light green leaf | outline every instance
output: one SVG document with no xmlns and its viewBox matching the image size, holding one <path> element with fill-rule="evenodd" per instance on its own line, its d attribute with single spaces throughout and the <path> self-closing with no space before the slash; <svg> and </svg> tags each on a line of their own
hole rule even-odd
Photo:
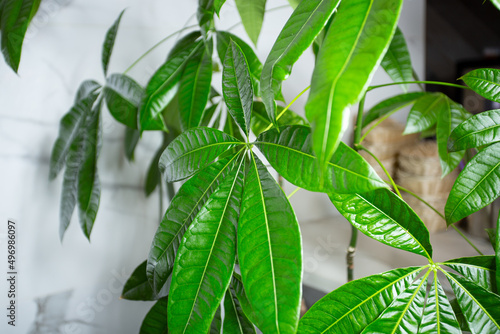
<svg viewBox="0 0 500 334">
<path fill-rule="evenodd" d="M 223 326 L 223 332 L 228 333 L 249 334 L 256 333 L 253 325 L 247 317 L 243 311 L 237 298 L 233 287 L 231 284 L 225 294 L 224 303 L 224 308 L 225 314 Z"/>
<path fill-rule="evenodd" d="M 244 144 L 235 138 L 230 136 L 223 132 L 210 128 L 201 127 L 194 128 L 184 132 L 175 139 L 165 150 L 160 158 L 159 165 L 162 174 L 167 182 L 172 182 L 182 180 L 189 177 L 201 169 L 213 162 L 218 156 L 232 148 Z"/>
<path fill-rule="evenodd" d="M 229 112 L 238 125 L 245 133 L 248 136 L 250 125 L 250 120 L 252 111 L 253 95 L 252 83 L 248 67 L 244 54 L 237 44 L 231 41 L 227 51 L 224 63 L 223 76 L 222 83 L 224 98 L 226 104 Z"/>
<path fill-rule="evenodd" d="M 247 296 L 255 315 L 256 324 L 263 333 L 295 333 L 297 329 L 301 297 L 302 261 L 301 238 L 297 220 L 291 206 L 282 190 L 259 159 L 251 152 L 250 161 L 247 165 L 243 197 L 241 205 L 241 212 L 238 224 L 238 255 L 243 285 Z"/>
<path fill-rule="evenodd" d="M 143 261 L 134 271 L 131 276 L 127 281 L 124 286 L 122 293 L 121 298 L 129 300 L 140 300 L 145 301 L 154 300 L 158 299 L 156 295 L 151 288 L 148 282 L 146 275 L 146 268 L 147 262 Z"/>
<path fill-rule="evenodd" d="M 220 16 L 220 12 L 221 8 L 224 4 L 226 0 L 214 0 L 214 8 L 217 15 L 218 16 Z"/>
<path fill-rule="evenodd" d="M 316 303 L 310 309 L 301 319 L 298 332 L 300 334 L 333 333 L 349 333 L 355 334 L 359 333 L 368 325 L 373 321 L 388 307 L 390 303 L 408 287 L 423 268 L 417 267 L 409 267 L 411 268 L 396 269 L 380 274 L 370 276 L 350 282 L 333 291 Z"/>
<path fill-rule="evenodd" d="M 500 0 L 491 0 L 491 1 L 495 7 L 496 6 L 500 11 Z"/>
<path fill-rule="evenodd" d="M 139 334 L 168 334 L 167 319 L 167 309 L 168 301 L 167 296 L 158 300 L 149 311 L 143 321 L 140 330 Z"/>
<path fill-rule="evenodd" d="M 42 0 L 4 0 L 1 12 L 0 26 L 1 34 L 1 47 L 3 55 L 7 64 L 17 73 L 21 56 L 23 42 L 28 27 L 32 19 L 35 15 Z"/>
<path fill-rule="evenodd" d="M 313 155 L 311 141 L 311 128 L 303 126 L 282 127 L 279 132 L 275 129 L 262 133 L 255 144 L 277 172 L 290 182 L 302 188 L 312 191 L 331 193 L 347 193 L 364 192 L 380 188 L 388 187 L 380 178 L 369 164 L 356 152 L 341 142 L 332 158 L 328 163 L 322 179 L 320 175 L 317 158 Z"/>
<path fill-rule="evenodd" d="M 472 89 L 477 93 L 482 96 L 488 99 L 496 102 L 500 102 L 500 69 L 481 68 L 469 72 L 460 78 L 462 80 Z"/>
<path fill-rule="evenodd" d="M 266 111 L 265 106 L 262 102 L 258 101 L 254 101 L 253 106 L 251 124 L 251 129 L 254 134 L 258 136 L 266 130 L 271 128 L 272 123 L 268 119 Z M 278 115 L 281 115 L 277 121 L 279 127 L 285 126 L 296 125 L 308 125 L 307 121 L 292 110 L 288 109 L 283 113 L 284 108 L 278 105 L 277 108 Z"/>
<path fill-rule="evenodd" d="M 219 306 L 215 314 L 211 324 L 210 327 L 209 334 L 219 334 L 221 333 L 222 325 L 221 311 L 221 307 Z"/>
<path fill-rule="evenodd" d="M 301 1 L 302 0 L 288 0 L 289 3 L 292 8 L 294 9 L 298 6 Z"/>
<path fill-rule="evenodd" d="M 424 308 L 428 274 L 430 273 L 430 269 L 424 277 L 416 281 L 398 296 L 378 318 L 364 329 L 362 333 L 399 333 L 412 334 L 417 333 Z"/>
<path fill-rule="evenodd" d="M 425 92 L 412 92 L 398 95 L 397 95 L 388 99 L 384 100 L 373 107 L 364 115 L 363 120 L 363 128 L 365 127 L 375 120 L 380 118 L 384 116 L 387 117 L 392 114 L 408 106 L 413 104 L 416 100 L 420 98 L 426 94 Z"/>
<path fill-rule="evenodd" d="M 447 105 L 447 97 L 441 93 L 427 93 L 416 101 L 408 116 L 406 127 L 403 134 L 408 134 L 421 132 L 430 128 L 436 124 L 439 113 L 446 113 Z"/>
<path fill-rule="evenodd" d="M 261 78 L 261 94 L 269 118 L 271 122 L 276 123 L 276 105 L 275 100 L 281 93 L 281 83 L 290 75 L 293 65 L 301 55 L 313 42 L 316 37 L 320 32 L 338 5 L 341 0 L 320 0 L 316 1 L 304 0 L 296 8 L 280 33 L 275 42 L 264 65 Z"/>
<path fill-rule="evenodd" d="M 451 134 L 448 143 L 448 150 L 452 152 L 469 148 L 475 148 L 484 145 L 486 145 L 500 141 L 500 110 L 491 110 L 473 116 L 456 127 Z"/>
<path fill-rule="evenodd" d="M 186 63 L 180 83 L 179 92 L 179 107 L 181 118 L 181 123 L 183 131 L 200 125 L 211 89 L 212 71 L 212 55 L 208 53 L 207 48 L 200 48 L 197 54 L 193 55 Z"/>
<path fill-rule="evenodd" d="M 500 308 L 497 306 L 500 305 L 500 296 L 492 293 L 466 279 L 460 277 L 456 274 L 445 272 L 445 273 L 457 298 L 457 300 L 469 325 L 470 330 L 473 334 L 488 333 L 500 333 Z"/>
<path fill-rule="evenodd" d="M 119 122 L 132 129 L 137 129 L 137 116 L 141 102 L 145 94 L 144 88 L 143 88 L 133 79 L 123 74 L 112 74 L 106 79 L 106 84 L 103 89 L 103 94 L 105 98 L 108 109 L 113 117 Z M 155 122 L 161 122 L 158 116 Z"/>
<path fill-rule="evenodd" d="M 495 286 L 495 256 L 478 256 L 476 257 L 472 257 L 460 258 L 444 262 L 443 264 L 456 271 L 465 277 L 472 280 L 476 284 L 487 290 L 494 292 Z"/>
<path fill-rule="evenodd" d="M 237 169 L 229 174 L 207 201 L 189 227 L 184 236 L 179 249 L 174 266 L 170 290 L 168 310 L 169 324 L 169 331 L 176 333 L 205 333 L 209 330 L 212 320 L 229 285 L 235 264 L 236 242 L 236 232 L 243 188 L 244 168 L 242 158 Z"/>
<path fill-rule="evenodd" d="M 256 46 L 261 29 L 264 17 L 266 2 L 266 0 L 254 0 L 250 1 L 244 0 L 235 0 L 236 6 L 240 15 L 243 25 L 248 35 L 254 44 Z"/>
<path fill-rule="evenodd" d="M 434 275 L 433 282 L 428 295 L 421 323 L 418 332 L 420 334 L 461 334 L 460 327 L 453 310 L 439 281 L 436 272 Z"/>
<path fill-rule="evenodd" d="M 148 279 L 154 291 L 158 293 L 166 282 L 172 271 L 176 254 L 183 236 L 185 232 L 202 207 L 211 195 L 218 187 L 221 181 L 225 179 L 234 168 L 237 155 L 219 161 L 209 166 L 184 183 L 173 198 L 155 234 L 148 257 L 147 274 Z"/>
<path fill-rule="evenodd" d="M 496 143 L 486 148 L 475 156 L 465 167 L 458 177 L 454 184 L 447 201 L 445 208 L 446 221 L 449 225 L 456 222 L 481 209 L 492 202 L 500 196 L 500 143 Z"/>
<path fill-rule="evenodd" d="M 115 22 L 109 29 L 106 34 L 106 36 L 103 44 L 102 53 L 102 65 L 104 74 L 106 77 L 107 73 L 108 67 L 111 56 L 115 42 L 116 37 L 121 19 L 125 11 L 125 8 L 119 15 Z"/>
<path fill-rule="evenodd" d="M 392 41 L 381 63 L 383 68 L 394 82 L 398 82 L 411 81 L 413 78 L 413 69 L 410 56 L 404 35 L 398 27 L 395 32 Z M 408 88 L 408 84 L 402 84 L 401 88 L 406 92 Z"/>
<path fill-rule="evenodd" d="M 380 242 L 390 246 L 424 256 L 430 259 L 432 258 L 432 247 L 429 240 L 429 233 L 423 222 L 411 208 L 400 198 L 389 190 L 385 189 L 378 189 L 367 193 L 350 195 L 334 194 L 329 195 L 332 202 L 343 216 L 360 231 L 366 235 Z"/>
</svg>

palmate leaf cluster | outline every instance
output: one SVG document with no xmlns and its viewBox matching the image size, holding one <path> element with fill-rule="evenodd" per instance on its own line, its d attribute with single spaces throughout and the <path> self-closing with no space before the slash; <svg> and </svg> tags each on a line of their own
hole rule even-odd
<svg viewBox="0 0 500 334">
<path fill-rule="evenodd" d="M 498 242 L 494 243 L 497 256 L 480 256 L 435 263 L 428 231 L 420 217 L 377 174 L 358 152 L 341 141 L 350 117 L 350 108 L 364 98 L 375 70 L 381 65 L 405 93 L 380 102 L 360 119 L 359 126 L 371 129 L 399 109 L 412 105 L 405 133 L 428 132 L 436 134 L 443 175 L 455 169 L 467 148 L 479 151 L 458 177 L 446 205 L 446 221 L 450 225 L 491 203 L 500 193 L 499 112 L 494 110 L 474 116 L 443 94 L 407 91 L 409 82 L 415 78 L 403 33 L 396 27 L 403 0 L 330 0 L 291 2 L 294 8 L 263 65 L 249 45 L 233 34 L 215 29 L 214 16 L 219 14 L 224 1 L 200 0 L 197 13 L 200 29 L 182 36 L 144 88 L 126 74 L 106 74 L 122 13 L 106 35 L 102 58 L 106 82 L 102 87 L 92 80 L 82 84 L 74 106 L 61 122 L 60 135 L 54 146 L 51 171 L 53 176 L 66 165 L 61 206 L 61 230 L 63 234 L 77 202 L 80 209 L 80 221 L 88 238 L 97 212 L 99 192 L 96 164 L 100 148 L 99 111 L 102 100 L 115 119 L 127 126 L 129 156 L 143 131 L 164 131 L 165 139 L 153 161 L 146 193 L 151 193 L 162 177 L 167 183 L 184 182 L 172 199 L 155 234 L 148 258 L 138 266 L 123 289 L 123 299 L 156 301 L 141 326 L 140 333 L 255 333 L 257 328 L 264 333 L 459 333 L 464 329 L 473 333 L 500 333 L 499 260 Z M 290 183 L 309 191 L 326 193 L 339 212 L 359 231 L 389 246 L 423 256 L 430 263 L 424 266 L 396 269 L 348 283 L 322 298 L 299 320 L 302 278 L 302 254 L 300 226 L 286 195 L 265 165 L 265 160 Z M 303 52 L 315 44 L 316 60 L 306 107 L 306 120 L 281 105 L 281 86 Z M 500 102 L 500 71 L 484 69 L 469 73 L 462 79 L 470 88 L 489 99 Z M 254 44 L 258 39 L 266 1 L 235 1 L 245 28 Z M 217 60 L 223 73 L 221 94 L 211 85 Z M 453 291 L 446 294 L 441 281 L 444 276 Z"/>
</svg>

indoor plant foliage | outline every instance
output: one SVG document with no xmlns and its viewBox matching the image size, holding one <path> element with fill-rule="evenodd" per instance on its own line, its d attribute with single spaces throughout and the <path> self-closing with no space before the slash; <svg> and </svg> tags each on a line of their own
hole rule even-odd
<svg viewBox="0 0 500 334">
<path fill-rule="evenodd" d="M 480 256 L 433 263 L 428 229 L 411 208 L 401 198 L 397 184 L 386 184 L 356 151 L 363 150 L 361 130 L 375 123 L 369 130 L 401 108 L 413 104 L 404 133 L 431 132 L 437 137 L 443 176 L 455 169 L 468 149 L 478 148 L 480 152 L 467 164 L 452 189 L 445 209 L 448 226 L 488 205 L 500 195 L 500 111 L 493 110 L 472 117 L 463 107 L 442 94 L 407 92 L 382 102 L 363 115 L 364 95 L 378 86 L 368 86 L 376 68 L 381 64 L 395 82 L 405 90 L 414 76 L 404 38 L 397 25 L 403 0 L 314 0 L 290 1 L 295 10 L 284 26 L 263 65 L 249 45 L 227 31 L 216 31 L 213 21 L 225 1 L 200 0 L 197 15 L 200 29 L 186 34 L 179 40 L 144 89 L 125 73 L 108 75 L 107 68 L 123 12 L 107 34 L 103 49 L 104 86 L 90 79 L 81 85 L 73 107 L 63 118 L 51 161 L 51 178 L 65 166 L 61 207 L 61 238 L 77 205 L 84 234 L 89 238 L 97 214 L 100 192 L 97 164 L 101 140 L 100 111 L 104 102 L 115 119 L 127 126 L 129 153 L 143 131 L 165 131 L 165 140 L 148 174 L 148 192 L 160 183 L 158 167 L 165 182 L 185 181 L 172 199 L 156 233 L 147 260 L 136 269 L 125 286 L 122 297 L 135 300 L 158 300 L 141 325 L 141 333 L 221 333 L 255 333 L 255 326 L 265 333 L 456 333 L 464 329 L 476 333 L 500 333 L 500 298 L 498 294 L 500 243 L 493 242 L 497 256 Z M 260 157 L 264 157 L 281 176 L 302 189 L 328 194 L 333 204 L 357 230 L 386 245 L 418 254 L 429 260 L 426 266 L 400 268 L 347 283 L 320 300 L 299 320 L 302 272 L 301 234 L 292 206 Z M 317 55 L 306 108 L 307 121 L 275 102 L 282 100 L 281 85 L 302 53 L 313 44 Z M 469 87 L 487 98 L 500 103 L 500 70 L 482 69 L 467 74 L 463 79 Z M 251 40 L 257 41 L 262 19 L 251 21 L 250 16 L 264 17 L 265 1 L 235 1 Z M 359 102 L 353 149 L 341 140 L 350 119 L 350 108 Z M 219 61 L 222 72 L 222 88 L 212 88 L 213 63 Z M 443 276 L 449 281 L 455 295 L 452 303 L 440 284 Z"/>
</svg>

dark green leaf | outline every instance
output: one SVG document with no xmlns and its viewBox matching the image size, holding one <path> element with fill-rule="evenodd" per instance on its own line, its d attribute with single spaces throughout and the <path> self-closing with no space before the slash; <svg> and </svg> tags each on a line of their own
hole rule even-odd
<svg viewBox="0 0 500 334">
<path fill-rule="evenodd" d="M 373 107 L 364 115 L 363 120 L 363 127 L 365 127 L 373 121 L 383 116 L 387 116 L 391 115 L 397 111 L 402 109 L 414 103 L 418 99 L 427 93 L 421 92 L 411 92 L 392 97 L 383 101 L 379 103 Z"/>
<path fill-rule="evenodd" d="M 215 9 L 214 4 L 214 0 L 198 0 L 198 4 L 197 17 L 204 41 L 207 41 L 207 34 L 211 27 L 213 23 L 213 18 Z"/>
<path fill-rule="evenodd" d="M 500 69 L 481 68 L 483 69 L 477 69 L 469 72 L 460 78 L 462 80 L 472 89 L 477 93 L 482 96 L 488 99 L 496 102 L 500 102 Z"/>
<path fill-rule="evenodd" d="M 176 254 L 183 236 L 188 227 L 196 216 L 201 208 L 212 194 L 218 187 L 221 181 L 225 179 L 230 171 L 234 168 L 237 155 L 218 161 L 205 169 L 183 184 L 172 200 L 155 234 L 150 250 L 148 258 L 147 275 L 154 292 L 158 293 L 166 282 L 172 271 Z"/>
<path fill-rule="evenodd" d="M 223 333 L 230 333 L 247 334 L 256 333 L 254 327 L 241 308 L 240 303 L 236 296 L 232 283 L 226 292 L 224 300 L 224 308 L 225 314 L 223 326 Z"/>
<path fill-rule="evenodd" d="M 134 152 L 140 138 L 140 133 L 138 130 L 129 128 L 130 127 L 126 127 L 125 131 L 125 135 L 124 144 L 125 155 L 129 161 L 133 161 L 134 159 Z"/>
<path fill-rule="evenodd" d="M 241 205 L 241 212 L 238 224 L 238 255 L 242 279 L 248 299 L 255 314 L 256 325 L 264 333 L 296 333 L 301 297 L 302 261 L 301 239 L 297 220 L 291 206 L 282 190 L 259 159 L 251 153 L 250 161 L 247 165 L 243 197 Z"/>
<path fill-rule="evenodd" d="M 422 317 L 422 321 L 419 327 L 418 334 L 459 334 L 461 333 L 459 324 L 456 318 L 453 310 L 439 281 L 436 273 L 435 272 L 433 282 L 428 295 L 424 312 Z"/>
<path fill-rule="evenodd" d="M 428 272 L 423 278 L 416 281 L 398 296 L 379 317 L 364 329 L 362 333 L 397 333 L 412 334 L 417 333 L 425 304 L 425 300 L 428 274 L 430 273 L 430 268 Z"/>
<path fill-rule="evenodd" d="M 496 143 L 486 148 L 475 156 L 465 167 L 456 180 L 451 191 L 445 207 L 445 214 L 448 225 L 452 224 L 492 203 L 494 200 L 500 196 L 500 143 Z"/>
<path fill-rule="evenodd" d="M 167 146 L 174 138 L 169 138 L 170 136 L 164 134 L 164 139 L 163 143 L 156 153 L 151 162 L 146 175 L 146 180 L 144 186 L 145 193 L 146 197 L 150 195 L 156 188 L 161 181 L 161 174 L 158 166 L 161 155 Z"/>
<path fill-rule="evenodd" d="M 221 307 L 219 306 L 215 314 L 211 324 L 210 327 L 209 334 L 220 334 L 221 332 L 222 326 L 221 311 Z"/>
<path fill-rule="evenodd" d="M 231 281 L 231 285 L 234 290 L 234 294 L 238 300 L 240 306 L 244 314 L 249 318 L 252 323 L 257 323 L 257 318 L 251 306 L 245 291 L 242 280 L 241 276 L 236 273 L 234 273 Z"/>
<path fill-rule="evenodd" d="M 418 267 L 413 267 L 409 268 L 392 270 L 384 273 L 363 278 L 348 283 L 335 290 L 313 305 L 300 321 L 298 333 L 303 334 L 312 333 L 350 333 L 354 334 L 359 333 L 382 313 L 396 297 L 404 291 L 410 285 L 422 268 Z"/>
<path fill-rule="evenodd" d="M 496 245 L 495 249 L 496 259 L 496 281 L 497 293 L 500 293 L 500 211 L 499 213 L 497 221 L 496 233 L 497 231 L 496 238 Z"/>
<path fill-rule="evenodd" d="M 277 38 L 264 65 L 261 78 L 261 94 L 269 118 L 271 122 L 276 123 L 276 105 L 275 100 L 279 95 L 281 91 L 281 83 L 290 75 L 293 65 L 301 55 L 313 42 L 316 37 L 320 32 L 338 5 L 341 0 L 319 0 L 317 1 L 302 1 L 294 11 Z"/>
<path fill-rule="evenodd" d="M 101 87 L 101 85 L 95 81 L 93 80 L 86 80 L 81 83 L 81 84 L 75 96 L 74 103 L 75 105 L 82 100 L 88 97 L 92 94 L 97 92 Z"/>
<path fill-rule="evenodd" d="M 497 228 L 486 228 L 485 230 L 488 235 L 488 238 L 493 249 L 494 250 L 496 250 L 496 240 Z"/>
<path fill-rule="evenodd" d="M 107 78 L 105 87 L 103 89 L 103 93 L 106 100 L 107 106 L 112 116 L 119 122 L 133 129 L 137 129 L 137 118 L 138 110 L 145 93 L 143 88 L 133 79 L 123 74 L 112 74 Z M 154 122 L 161 122 L 158 119 Z"/>
<path fill-rule="evenodd" d="M 6 63 L 17 73 L 20 61 L 24 38 L 28 27 L 32 19 L 35 15 L 39 7 L 41 0 L 4 0 L 1 15 L 1 47 Z"/>
<path fill-rule="evenodd" d="M 266 0 L 254 0 L 250 1 L 246 0 L 235 0 L 236 6 L 240 15 L 243 25 L 248 35 L 254 44 L 256 46 L 261 29 L 264 17 L 266 2 Z"/>
<path fill-rule="evenodd" d="M 408 115 L 406 127 L 403 134 L 408 134 L 420 132 L 428 129 L 435 125 L 439 114 L 442 113 L 446 113 L 447 106 L 447 97 L 441 93 L 428 93 L 418 99 Z"/>
<path fill-rule="evenodd" d="M 410 56 L 404 35 L 398 27 L 395 32 L 392 41 L 381 63 L 383 68 L 394 82 L 398 82 L 411 81 L 413 78 L 413 69 Z M 401 87 L 406 92 L 409 84 L 402 84 Z"/>
<path fill-rule="evenodd" d="M 495 256 L 478 256 L 476 257 L 468 257 L 451 260 L 444 262 L 444 264 L 467 278 L 473 280 L 478 285 L 490 291 L 494 291 L 495 287 Z"/>
<path fill-rule="evenodd" d="M 500 296 L 492 293 L 475 284 L 470 281 L 452 273 L 445 273 L 457 298 L 457 300 L 469 325 L 471 332 L 476 333 L 500 333 L 500 306 Z"/>
<path fill-rule="evenodd" d="M 109 29 L 106 34 L 106 36 L 103 44 L 102 53 L 102 65 L 105 77 L 107 73 L 109 62 L 113 49 L 120 22 L 125 10 L 123 10 L 118 17 L 114 23 Z"/>
<path fill-rule="evenodd" d="M 159 163 L 160 169 L 166 181 L 171 182 L 178 181 L 189 177 L 215 160 L 220 155 L 230 149 L 243 143 L 221 131 L 209 128 L 199 127 L 201 128 L 194 128 L 184 132 L 175 139 L 167 148 L 162 155 Z"/>
<path fill-rule="evenodd" d="M 186 63 L 180 83 L 179 92 L 179 107 L 181 118 L 181 123 L 183 131 L 200 125 L 209 96 L 211 90 L 212 70 L 212 55 L 208 53 L 206 48 L 200 48 L 197 53 L 190 58 Z"/>
<path fill-rule="evenodd" d="M 385 189 L 378 189 L 373 191 L 361 194 L 350 195 L 334 194 L 329 195 L 332 202 L 344 217 L 359 230 L 368 236 L 378 241 L 390 246 L 424 256 L 431 259 L 432 255 L 432 247 L 429 240 L 429 233 L 423 222 L 411 208 L 400 198 L 389 190 Z"/>
<path fill-rule="evenodd" d="M 320 49 L 311 82 L 311 91 L 305 107 L 307 117 L 313 127 L 313 146 L 321 168 L 326 165 L 336 150 L 349 122 L 350 107 L 358 102 L 365 91 L 385 52 L 389 45 L 396 28 L 403 0 L 352 0 L 342 1 Z"/>
<path fill-rule="evenodd" d="M 272 124 L 268 119 L 264 104 L 259 101 L 254 101 L 253 106 L 251 124 L 251 128 L 253 133 L 257 136 L 266 130 L 271 128 Z M 292 110 L 288 109 L 283 113 L 284 108 L 278 105 L 277 108 L 278 116 L 281 115 L 277 120 L 278 126 L 280 127 L 284 126 L 297 125 L 307 125 L 307 121 Z"/>
<path fill-rule="evenodd" d="M 458 322 L 461 330 L 463 331 L 470 332 L 470 329 L 466 319 L 460 307 L 456 298 L 452 298 L 451 300 L 450 298 L 450 304 L 452 308 Z"/>
<path fill-rule="evenodd" d="M 227 51 L 224 63 L 223 78 L 223 89 L 224 99 L 229 112 L 236 122 L 248 137 L 250 126 L 250 120 L 252 111 L 253 95 L 252 83 L 248 67 L 244 54 L 237 44 L 231 41 Z"/>
<path fill-rule="evenodd" d="M 173 271 L 169 297 L 168 315 L 169 319 L 169 331 L 176 333 L 184 332 L 205 333 L 209 330 L 212 320 L 229 285 L 235 264 L 236 242 L 236 232 L 243 188 L 244 171 L 244 159 L 240 159 L 238 168 L 227 176 L 199 212 L 186 232 L 179 248 Z"/>
<path fill-rule="evenodd" d="M 158 300 L 149 311 L 143 321 L 140 330 L 139 334 L 168 334 L 167 319 L 167 309 L 168 301 L 167 296 Z"/>
<path fill-rule="evenodd" d="M 244 142 L 245 140 L 244 136 L 240 130 L 234 119 L 228 115 L 227 114 L 226 121 L 224 127 L 224 132 L 237 139 L 240 141 Z"/>
<path fill-rule="evenodd" d="M 121 298 L 129 300 L 140 300 L 145 301 L 154 300 L 158 299 L 153 291 L 150 286 L 146 276 L 146 269 L 147 261 L 145 260 L 135 269 L 131 276 L 127 281 L 124 286 L 122 293 Z"/>
<path fill-rule="evenodd" d="M 464 150 L 468 148 L 475 148 L 484 145 L 486 145 L 500 141 L 500 110 L 491 110 L 473 116 L 456 127 L 451 134 L 449 139 L 448 146 L 449 151 L 453 151 Z"/>
<path fill-rule="evenodd" d="M 317 160 L 312 151 L 311 138 L 311 131 L 309 127 L 301 126 L 282 127 L 279 133 L 275 128 L 261 134 L 255 143 L 272 166 L 288 181 L 302 188 L 312 191 L 331 193 L 336 192 L 346 193 L 363 192 L 387 186 L 380 178 L 373 169 L 360 155 L 343 143 L 339 145 L 337 150 L 329 162 L 322 178 Z"/>
</svg>

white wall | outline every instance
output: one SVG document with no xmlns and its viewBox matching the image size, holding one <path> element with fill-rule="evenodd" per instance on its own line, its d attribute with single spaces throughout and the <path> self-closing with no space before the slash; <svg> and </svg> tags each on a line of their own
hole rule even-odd
<svg viewBox="0 0 500 334">
<path fill-rule="evenodd" d="M 110 67 L 110 73 L 122 71 L 157 41 L 186 24 L 197 23 L 193 16 L 197 1 L 150 0 L 146 2 L 137 0 L 45 0 L 28 33 L 18 77 L 0 60 L 0 102 L 0 232 L 4 242 L 7 218 L 14 218 L 19 226 L 19 311 L 17 328 L 5 327 L 5 320 L 0 320 L 0 333 L 26 333 L 35 319 L 36 311 L 35 298 L 71 290 L 75 291 L 66 308 L 67 318 L 88 322 L 93 326 L 69 324 L 63 328 L 65 333 L 137 333 L 143 317 L 151 304 L 119 300 L 121 285 L 137 265 L 146 258 L 151 240 L 158 223 L 159 211 L 157 193 L 147 200 L 143 194 L 144 174 L 160 140 L 159 133 L 146 133 L 137 149 L 135 163 L 127 162 L 123 154 L 123 127 L 104 112 L 104 144 L 99 163 L 100 176 L 103 186 L 100 207 L 90 244 L 81 233 L 75 213 L 62 245 L 58 237 L 58 215 L 62 176 L 53 182 L 48 182 L 48 164 L 51 148 L 56 137 L 60 118 L 68 111 L 80 81 L 91 78 L 103 82 L 100 60 L 101 47 L 105 32 L 123 8 L 128 7 L 120 29 Z M 422 77 L 424 65 L 424 1 L 407 0 L 404 7 L 402 28 L 408 39 L 415 67 Z M 325 196 L 301 191 L 291 199 L 301 222 L 336 214 Z M 287 8 L 270 12 L 266 18 L 258 46 L 258 54 L 263 61 L 291 10 Z M 284 85 L 285 98 L 290 100 L 305 87 L 311 76 L 312 52 L 308 52 L 297 64 L 291 77 Z M 129 73 L 143 84 L 164 59 L 173 40 L 154 52 Z M 239 21 L 233 2 L 228 0 L 221 13 L 222 21 L 217 27 L 229 27 Z M 398 93 L 397 88 L 369 96 L 368 106 L 387 95 Z M 286 0 L 268 0 L 268 9 L 286 5 Z M 6 287 L 3 278 L 0 282 L 0 303 L 4 303 Z M 383 73 L 377 73 L 375 83 L 389 81 Z M 303 113 L 304 96 L 293 109 Z M 5 259 L 5 243 L 1 243 L 0 259 Z M 233 31 L 244 37 L 241 26 Z M 287 185 L 285 190 L 290 193 L 295 187 Z"/>
</svg>

